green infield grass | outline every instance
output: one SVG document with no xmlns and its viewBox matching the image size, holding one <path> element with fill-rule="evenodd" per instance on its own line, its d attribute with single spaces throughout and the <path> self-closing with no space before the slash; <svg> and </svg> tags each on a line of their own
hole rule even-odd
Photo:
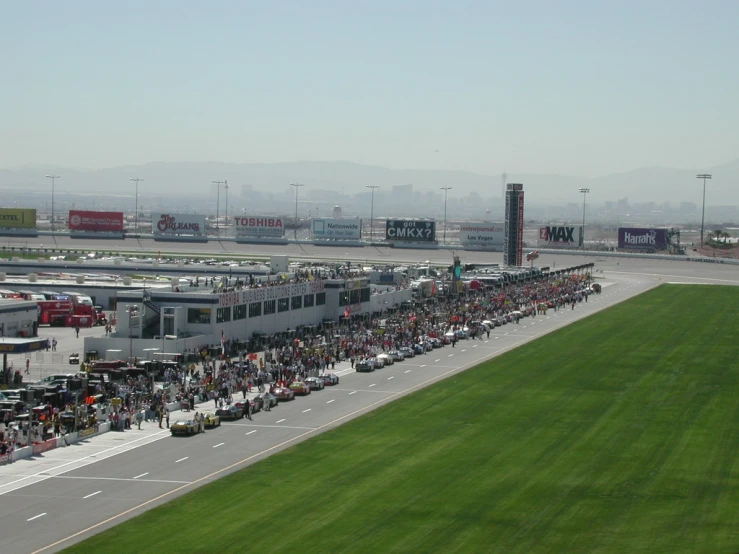
<svg viewBox="0 0 739 554">
<path fill-rule="evenodd" d="M 739 552 L 739 287 L 665 285 L 395 402 L 208 485 L 69 548 L 66 552 L 208 553 L 255 552 L 332 553 L 355 552 L 380 553 L 618 553 Z"/>
</svg>

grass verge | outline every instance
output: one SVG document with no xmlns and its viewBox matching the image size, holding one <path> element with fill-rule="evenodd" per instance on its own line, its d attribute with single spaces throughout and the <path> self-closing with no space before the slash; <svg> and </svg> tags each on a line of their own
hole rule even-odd
<svg viewBox="0 0 739 554">
<path fill-rule="evenodd" d="M 739 288 L 665 285 L 387 406 L 204 487 L 65 550 L 70 553 L 145 552 L 415 552 L 569 552 L 735 552 L 739 550 L 739 470 L 739 373 L 737 369 L 737 316 L 739 312 Z"/>
</svg>

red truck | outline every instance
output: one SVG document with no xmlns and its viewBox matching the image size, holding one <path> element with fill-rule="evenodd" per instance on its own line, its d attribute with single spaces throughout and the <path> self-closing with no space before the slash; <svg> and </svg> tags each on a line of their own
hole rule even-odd
<svg viewBox="0 0 739 554">
<path fill-rule="evenodd" d="M 44 301 L 38 301 L 38 307 L 39 325 L 63 326 L 68 327 L 90 327 L 94 325 L 103 325 L 106 321 L 104 313 L 91 306 L 76 303 L 72 300 L 48 300 Z"/>
</svg>

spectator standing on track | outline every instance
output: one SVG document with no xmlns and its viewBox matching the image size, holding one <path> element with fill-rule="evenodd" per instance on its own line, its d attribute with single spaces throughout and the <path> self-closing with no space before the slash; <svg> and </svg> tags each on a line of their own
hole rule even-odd
<svg viewBox="0 0 739 554">
<path fill-rule="evenodd" d="M 164 411 L 166 422 L 166 427 L 169 428 L 170 428 L 170 411 L 168 407 L 168 406 L 165 405 Z"/>
<path fill-rule="evenodd" d="M 251 408 L 250 401 L 246 399 L 245 404 L 245 414 L 244 414 L 247 419 L 252 420 L 251 413 Z"/>
</svg>

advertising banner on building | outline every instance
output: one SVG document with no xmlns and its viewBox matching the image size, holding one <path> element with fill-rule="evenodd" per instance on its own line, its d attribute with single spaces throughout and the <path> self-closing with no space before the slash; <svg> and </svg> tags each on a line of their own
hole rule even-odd
<svg viewBox="0 0 739 554">
<path fill-rule="evenodd" d="M 205 221 L 205 216 L 197 214 L 178 214 L 163 213 L 152 215 L 152 228 L 154 236 L 200 235 L 206 236 Z"/>
<path fill-rule="evenodd" d="M 406 220 L 388 219 L 386 222 L 386 241 L 411 242 L 425 242 L 429 243 L 436 241 L 435 232 L 435 220 Z"/>
<path fill-rule="evenodd" d="M 524 193 L 521 185 L 517 184 L 515 193 L 518 197 L 517 208 L 518 213 L 517 216 L 517 230 L 516 253 L 516 258 L 517 266 L 521 266 L 523 259 L 523 243 L 524 221 Z"/>
<path fill-rule="evenodd" d="M 541 248 L 576 248 L 582 246 L 582 226 L 549 226 L 539 228 L 539 235 L 538 246 Z"/>
<path fill-rule="evenodd" d="M 460 241 L 463 246 L 484 246 L 502 248 L 504 243 L 505 231 L 503 224 L 485 223 L 481 223 L 475 224 L 461 224 L 459 237 Z"/>
<path fill-rule="evenodd" d="M 284 222 L 283 218 L 272 216 L 235 216 L 234 221 L 235 236 L 240 237 L 265 238 L 282 238 L 284 234 Z"/>
<path fill-rule="evenodd" d="M 312 237 L 318 239 L 333 239 L 356 240 L 361 238 L 361 231 L 362 221 L 358 219 L 341 219 L 320 218 L 312 220 Z"/>
<path fill-rule="evenodd" d="M 618 228 L 618 249 L 649 251 L 658 251 L 667 249 L 667 229 L 643 228 Z"/>
<path fill-rule="evenodd" d="M 0 228 L 19 229 L 36 229 L 36 209 L 0 208 Z"/>
<path fill-rule="evenodd" d="M 122 232 L 124 228 L 122 212 L 85 211 L 83 210 L 69 210 L 68 226 L 70 231 L 93 232 L 109 232 L 118 233 Z"/>
</svg>

